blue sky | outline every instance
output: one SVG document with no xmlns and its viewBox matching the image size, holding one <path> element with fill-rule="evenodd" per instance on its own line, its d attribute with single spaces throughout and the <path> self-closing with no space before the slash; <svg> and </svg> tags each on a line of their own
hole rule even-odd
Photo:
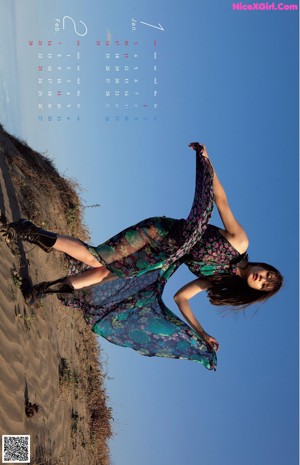
<svg viewBox="0 0 300 465">
<path fill-rule="evenodd" d="M 107 372 L 107 388 L 114 413 L 115 438 L 111 441 L 112 463 L 126 465 L 162 463 L 178 464 L 188 460 L 191 465 L 201 462 L 211 465 L 258 465 L 287 463 L 293 465 L 298 463 L 298 98 L 298 14 L 294 11 L 232 11 L 230 1 L 157 2 L 127 1 L 95 2 L 71 1 L 47 3 L 27 0 L 26 4 L 5 0 L 1 4 L 1 42 L 8 45 L 1 51 L 1 108 L 7 129 L 27 140 L 35 149 L 49 153 L 63 174 L 77 178 L 84 190 L 82 195 L 87 205 L 101 204 L 100 208 L 86 209 L 86 220 L 91 232 L 93 244 L 99 244 L 122 229 L 144 218 L 161 215 L 182 218 L 189 212 L 194 190 L 194 156 L 186 145 L 195 140 L 205 143 L 215 168 L 225 188 L 234 213 L 249 235 L 249 259 L 269 262 L 281 270 L 285 278 L 284 290 L 264 305 L 255 306 L 244 314 L 221 317 L 203 294 L 192 299 L 192 307 L 204 328 L 220 342 L 217 373 L 211 373 L 197 363 L 145 357 L 101 339 L 102 356 Z M 31 49 L 27 44 L 29 40 L 61 40 L 65 51 L 72 53 L 75 67 L 76 37 L 71 22 L 55 34 L 55 19 L 72 16 L 79 29 L 81 19 L 88 27 L 88 33 L 81 39 L 81 110 L 70 109 L 71 121 L 38 121 L 37 47 Z M 130 55 L 134 52 L 133 41 L 139 41 L 139 89 L 142 101 L 134 96 L 134 59 L 129 57 L 129 98 L 121 97 L 119 109 L 105 109 L 105 103 L 116 104 L 115 97 L 104 97 L 108 86 L 105 82 L 106 50 L 95 45 L 96 40 L 105 41 L 109 36 L 112 41 L 129 41 Z M 172 297 L 178 288 L 194 278 L 183 265 L 168 282 L 164 295 L 165 303 L 177 313 Z M 157 80 L 158 96 L 153 98 L 154 76 Z M 214 213 L 212 224 L 221 225 L 218 216 Z M 140 22 L 163 26 L 163 31 Z M 146 100 L 149 107 L 133 107 L 137 102 L 142 105 Z M 154 70 L 154 39 L 157 53 Z M 136 29 L 132 31 L 132 17 L 136 20 Z M 127 72 L 123 69 L 119 76 L 124 80 Z M 73 96 L 70 101 L 74 106 L 77 101 Z M 110 70 L 111 80 L 117 76 Z M 130 110 L 123 106 L 129 102 Z"/>
</svg>

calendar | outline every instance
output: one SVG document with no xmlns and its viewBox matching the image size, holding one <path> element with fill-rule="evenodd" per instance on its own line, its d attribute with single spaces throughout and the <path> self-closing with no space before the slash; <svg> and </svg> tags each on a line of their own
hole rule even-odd
<svg viewBox="0 0 300 465">
<path fill-rule="evenodd" d="M 81 91 L 80 62 L 81 56 L 80 45 L 80 41 L 76 41 L 73 48 L 67 50 L 63 48 L 63 43 L 40 39 L 36 41 L 29 40 L 28 45 L 36 58 L 37 63 L 36 68 L 36 100 L 35 104 L 37 113 L 37 117 L 40 122 L 46 121 L 49 122 L 55 121 L 59 122 L 74 119 L 80 121 L 81 97 Z"/>
<path fill-rule="evenodd" d="M 23 217 L 61 238 L 49 255 L 25 238 L 8 246 L 4 235 L 1 241 L 1 320 L 0 431 L 3 463 L 90 465 L 113 463 L 132 465 L 199 463 L 218 465 L 294 465 L 298 459 L 297 410 L 298 285 L 299 167 L 298 95 L 299 83 L 299 1 L 270 2 L 193 0 L 181 2 L 162 0 L 69 0 L 49 2 L 38 0 L 0 0 L 0 119 L 2 143 L 0 157 L 0 220 L 15 221 Z M 58 304 L 53 294 L 32 305 L 23 294 L 27 284 L 34 285 L 66 277 L 76 285 L 70 308 Z M 285 282 L 277 295 L 249 306 L 221 306 L 222 302 L 251 300 L 258 295 L 258 270 L 266 263 L 281 271 Z M 185 357 L 187 349 L 200 347 L 193 361 L 199 362 L 214 341 L 221 346 L 210 372 Z M 163 245 L 169 241 L 179 255 L 167 273 Z M 88 311 L 101 347 L 100 354 L 92 342 L 91 324 L 86 325 Z M 205 146 L 209 161 L 193 150 L 193 141 Z M 112 438 L 107 427 L 110 418 L 97 395 L 103 395 L 111 415 Z M 82 240 L 92 246 L 93 260 L 82 252 Z M 192 248 L 182 256 L 181 224 L 183 235 Z M 193 255 L 200 257 L 199 268 L 188 266 Z M 69 256 L 70 268 L 61 269 L 64 253 Z M 118 332 L 122 347 L 110 343 Z M 63 239 L 70 234 L 80 242 L 70 240 L 68 247 Z M 97 382 L 99 361 L 103 375 Z M 273 274 L 259 276 L 272 282 Z M 13 244 L 21 255 L 12 255 Z M 249 239 L 249 262 L 245 251 Z"/>
<path fill-rule="evenodd" d="M 159 109 L 159 74 L 160 68 L 159 43 L 158 39 L 142 40 L 130 40 L 126 38 L 113 40 L 99 38 L 92 42 L 84 43 L 84 39 L 78 39 L 66 42 L 61 40 L 38 38 L 31 38 L 27 44 L 35 67 L 34 72 L 36 77 L 31 86 L 35 89 L 35 96 L 32 104 L 35 108 L 37 120 L 42 123 L 77 121 L 78 122 L 88 114 L 88 101 L 85 90 L 90 85 L 95 87 L 94 98 L 99 100 L 99 114 L 101 119 L 107 123 L 143 121 L 156 121 Z"/>
</svg>

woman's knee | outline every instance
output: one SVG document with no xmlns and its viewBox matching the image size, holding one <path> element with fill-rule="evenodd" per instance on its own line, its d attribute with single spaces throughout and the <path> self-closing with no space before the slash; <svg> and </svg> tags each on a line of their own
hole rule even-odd
<svg viewBox="0 0 300 465">
<path fill-rule="evenodd" d="M 99 280 L 100 281 L 101 281 L 105 278 L 110 274 L 110 271 L 103 266 L 102 266 L 94 269 L 94 273 L 92 273 L 96 275 Z"/>
<path fill-rule="evenodd" d="M 94 256 L 89 253 L 87 253 L 87 254 L 84 260 L 83 259 L 84 263 L 85 263 L 94 268 L 103 268 L 103 266 Z"/>
</svg>

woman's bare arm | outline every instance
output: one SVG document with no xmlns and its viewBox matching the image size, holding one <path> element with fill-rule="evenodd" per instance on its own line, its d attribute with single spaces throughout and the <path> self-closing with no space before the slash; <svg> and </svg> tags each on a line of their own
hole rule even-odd
<svg viewBox="0 0 300 465">
<path fill-rule="evenodd" d="M 244 229 L 238 222 L 234 216 L 228 202 L 226 193 L 214 169 L 213 187 L 214 189 L 214 200 L 218 210 L 221 219 L 225 229 L 225 231 L 223 231 L 223 235 L 235 246 L 239 249 L 240 253 L 246 251 L 249 243 L 248 238 Z M 201 145 L 204 149 L 200 148 L 195 144 L 189 144 L 193 150 L 201 150 L 202 155 L 209 158 L 206 148 L 202 143 Z"/>
<path fill-rule="evenodd" d="M 219 351 L 219 345 L 217 341 L 211 336 L 207 334 L 193 313 L 189 304 L 189 300 L 201 291 L 205 290 L 209 287 L 209 283 L 206 279 L 199 278 L 189 283 L 184 286 L 174 295 L 174 299 L 179 309 L 186 320 L 189 324 L 202 339 L 214 350 Z"/>
<path fill-rule="evenodd" d="M 215 202 L 220 216 L 226 232 L 233 238 L 238 239 L 242 242 L 248 242 L 248 239 L 244 229 L 238 222 L 234 216 L 232 211 L 229 205 L 225 191 L 215 171 L 214 172 L 214 177 L 213 181 Z"/>
</svg>

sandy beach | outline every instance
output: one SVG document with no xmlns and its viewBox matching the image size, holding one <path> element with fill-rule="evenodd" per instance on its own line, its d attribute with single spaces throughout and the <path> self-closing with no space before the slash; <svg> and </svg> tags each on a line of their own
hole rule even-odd
<svg viewBox="0 0 300 465">
<path fill-rule="evenodd" d="M 25 303 L 21 289 L 21 279 L 28 278 L 33 284 L 63 276 L 66 272 L 66 265 L 62 255 L 57 252 L 46 253 L 30 243 L 19 243 L 13 251 L 4 240 L 0 240 L 1 308 L 0 339 L 1 372 L 0 381 L 0 434 L 31 434 L 31 464 L 109 464 L 109 453 L 107 441 L 111 434 L 110 426 L 111 412 L 107 406 L 102 374 L 99 362 L 99 349 L 96 338 L 85 322 L 80 312 L 61 305 L 55 296 L 50 296 L 31 307 Z M 10 222 L 22 217 L 29 217 L 40 225 L 59 232 L 77 234 L 86 234 L 84 227 L 79 231 L 80 219 L 70 220 L 70 213 L 60 202 L 61 189 L 53 176 L 52 189 L 49 193 L 49 180 L 52 176 L 47 174 L 47 163 L 30 149 L 4 132 L 0 136 L 0 208 Z M 31 161 L 35 156 L 37 161 L 36 167 Z M 74 201 L 74 212 L 79 208 Z"/>
</svg>

